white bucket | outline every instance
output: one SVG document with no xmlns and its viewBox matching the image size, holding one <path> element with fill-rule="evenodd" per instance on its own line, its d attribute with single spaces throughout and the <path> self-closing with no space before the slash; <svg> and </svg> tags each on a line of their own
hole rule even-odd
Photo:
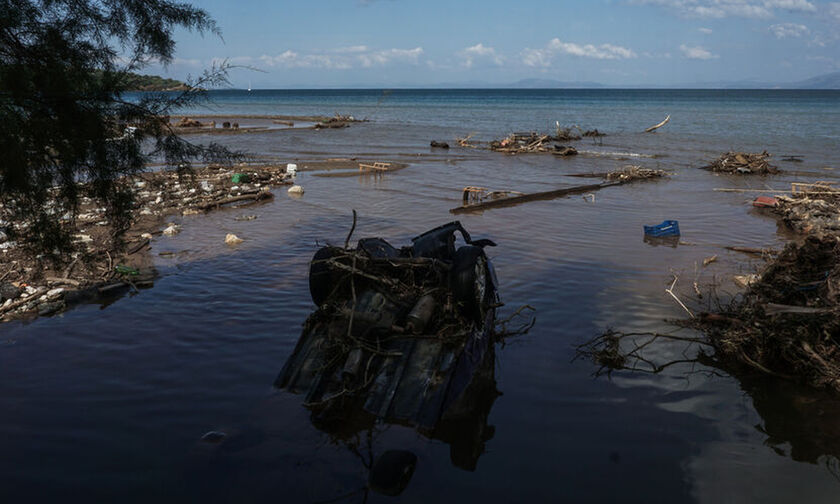
<svg viewBox="0 0 840 504">
<path fill-rule="evenodd" d="M 287 174 L 289 174 L 293 176 L 296 174 L 297 170 L 297 165 L 292 163 L 288 163 L 286 169 Z"/>
</svg>

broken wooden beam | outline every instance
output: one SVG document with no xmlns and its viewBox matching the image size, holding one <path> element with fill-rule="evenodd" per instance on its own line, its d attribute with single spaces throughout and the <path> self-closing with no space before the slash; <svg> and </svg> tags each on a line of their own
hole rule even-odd
<svg viewBox="0 0 840 504">
<path fill-rule="evenodd" d="M 666 124 L 670 121 L 670 115 L 668 115 L 663 121 L 657 124 L 646 129 L 645 132 L 653 132 Z"/>
<path fill-rule="evenodd" d="M 515 195 L 463 206 L 450 209 L 450 213 L 455 214 L 495 208 L 507 207 L 533 201 L 548 200 L 570 195 L 584 193 L 598 190 L 605 187 L 620 185 L 627 182 L 615 181 L 564 188 L 541 192 Z"/>
</svg>

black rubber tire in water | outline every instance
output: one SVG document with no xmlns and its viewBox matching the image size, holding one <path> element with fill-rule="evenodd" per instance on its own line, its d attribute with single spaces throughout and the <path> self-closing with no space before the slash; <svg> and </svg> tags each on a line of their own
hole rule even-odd
<svg viewBox="0 0 840 504">
<path fill-rule="evenodd" d="M 470 245 L 466 245 L 459 248 L 455 253 L 450 274 L 450 283 L 455 301 L 461 305 L 463 314 L 477 322 L 483 321 L 486 308 L 487 290 L 487 259 L 482 248 Z"/>
<path fill-rule="evenodd" d="M 309 286 L 312 299 L 315 304 L 320 307 L 327 299 L 335 287 L 335 282 L 339 280 L 335 270 L 323 262 L 337 255 L 335 250 L 330 247 L 323 247 L 316 252 L 310 264 L 309 277 Z"/>
</svg>

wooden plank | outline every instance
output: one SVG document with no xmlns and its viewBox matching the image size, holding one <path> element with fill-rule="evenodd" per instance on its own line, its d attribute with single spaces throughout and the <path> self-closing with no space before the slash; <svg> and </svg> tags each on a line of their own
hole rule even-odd
<svg viewBox="0 0 840 504">
<path fill-rule="evenodd" d="M 449 212 L 456 214 L 478 211 L 493 208 L 499 208 L 513 206 L 532 201 L 548 200 L 570 195 L 584 193 L 598 190 L 607 187 L 619 185 L 627 182 L 613 181 L 559 189 L 548 191 L 511 196 L 506 198 L 501 198 L 480 203 L 453 208 Z"/>
</svg>

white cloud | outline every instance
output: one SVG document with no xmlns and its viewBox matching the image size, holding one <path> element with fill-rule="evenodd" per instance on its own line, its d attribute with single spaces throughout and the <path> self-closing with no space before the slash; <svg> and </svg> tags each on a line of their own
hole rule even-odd
<svg viewBox="0 0 840 504">
<path fill-rule="evenodd" d="M 459 52 L 458 54 L 463 60 L 463 65 L 468 68 L 472 67 L 476 60 L 483 59 L 491 61 L 497 65 L 503 65 L 503 58 L 497 54 L 494 48 L 485 46 L 481 42 L 473 46 L 468 47 Z"/>
<path fill-rule="evenodd" d="M 396 48 L 381 50 L 373 50 L 363 45 L 358 45 L 305 54 L 301 54 L 292 50 L 288 50 L 276 55 L 263 55 L 258 58 L 265 65 L 271 67 L 333 69 L 343 70 L 358 67 L 368 68 L 376 66 L 383 66 L 393 63 L 402 63 L 417 64 L 423 53 L 422 46 L 411 49 L 400 49 Z"/>
<path fill-rule="evenodd" d="M 655 5 L 669 8 L 684 16 L 691 17 L 717 18 L 736 17 L 759 18 L 771 18 L 777 9 L 800 12 L 816 12 L 816 7 L 810 0 L 630 0 L 630 3 L 646 5 Z"/>
<path fill-rule="evenodd" d="M 828 9 L 829 15 L 833 17 L 838 21 L 840 21 L 840 2 L 833 2 L 828 5 Z"/>
<path fill-rule="evenodd" d="M 330 51 L 330 52 L 342 54 L 340 53 L 357 53 L 368 52 L 369 50 L 368 46 L 362 45 L 355 45 L 357 46 L 352 46 L 337 48 Z"/>
<path fill-rule="evenodd" d="M 558 38 L 554 38 L 544 48 L 538 49 L 525 48 L 521 54 L 523 63 L 528 66 L 537 67 L 546 67 L 551 66 L 552 60 L 557 54 L 564 54 L 595 59 L 612 60 L 636 58 L 637 54 L 630 49 L 610 44 L 593 45 L 589 44 L 582 45 L 574 43 L 560 41 Z"/>
<path fill-rule="evenodd" d="M 704 34 L 708 35 L 713 33 L 713 30 L 710 28 L 704 27 L 700 27 L 702 28 L 698 28 L 698 31 Z"/>
<path fill-rule="evenodd" d="M 682 44 L 679 48 L 682 53 L 683 53 L 684 57 L 689 59 L 708 60 L 718 58 L 718 56 L 712 53 L 706 49 L 700 46 L 695 46 L 693 47 Z"/>
<path fill-rule="evenodd" d="M 795 38 L 801 37 L 808 34 L 810 31 L 805 25 L 792 23 L 773 24 L 769 28 L 770 32 L 777 38 L 780 39 L 792 37 Z"/>
<path fill-rule="evenodd" d="M 394 62 L 417 64 L 423 53 L 422 47 L 417 47 L 412 49 L 390 49 L 359 54 L 357 56 L 363 67 L 368 67 L 384 65 Z"/>
</svg>

